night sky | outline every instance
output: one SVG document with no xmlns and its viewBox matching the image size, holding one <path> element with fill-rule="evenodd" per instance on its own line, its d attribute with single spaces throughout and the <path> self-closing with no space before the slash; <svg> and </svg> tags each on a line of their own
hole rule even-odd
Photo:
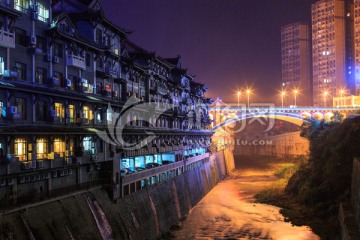
<svg viewBox="0 0 360 240">
<path fill-rule="evenodd" d="M 139 45 L 164 57 L 173 57 L 179 54 L 182 58 L 183 67 L 188 68 L 188 72 L 196 76 L 196 80 L 204 83 L 209 87 L 208 96 L 213 98 L 220 97 L 227 101 L 237 102 L 235 89 L 252 85 L 255 95 L 251 97 L 252 101 L 265 102 L 279 98 L 277 92 L 281 85 L 281 61 L 280 38 L 281 26 L 299 21 L 311 22 L 311 4 L 315 0 L 193 0 L 102 0 L 102 4 L 106 17 L 121 27 L 134 31 L 130 39 Z"/>
</svg>

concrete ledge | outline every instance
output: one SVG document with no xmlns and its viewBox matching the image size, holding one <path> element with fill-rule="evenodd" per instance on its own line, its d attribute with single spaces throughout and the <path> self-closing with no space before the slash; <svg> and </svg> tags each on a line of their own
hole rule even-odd
<svg viewBox="0 0 360 240">
<path fill-rule="evenodd" d="M 24 210 L 46 204 L 53 202 L 62 200 L 63 199 L 72 197 L 97 190 L 101 189 L 103 187 L 101 186 L 97 186 L 84 190 L 78 191 L 68 194 L 62 196 L 56 197 L 39 202 L 31 204 L 29 204 L 19 207 L 14 208 L 10 210 L 5 210 L 0 212 L 0 217 L 4 215 L 13 213 L 19 211 Z"/>
<path fill-rule="evenodd" d="M 351 205 L 347 203 L 342 202 L 340 205 L 339 212 L 339 220 L 341 228 L 342 239 L 345 240 L 355 240 L 359 239 L 360 233 L 360 229 L 355 216 L 352 209 Z"/>
</svg>

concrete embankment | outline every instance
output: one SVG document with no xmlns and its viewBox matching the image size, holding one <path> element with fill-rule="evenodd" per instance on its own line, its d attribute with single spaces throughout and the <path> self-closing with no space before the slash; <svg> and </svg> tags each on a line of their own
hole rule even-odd
<svg viewBox="0 0 360 240">
<path fill-rule="evenodd" d="M 154 239 L 166 232 L 182 218 L 186 216 L 190 209 L 196 205 L 213 187 L 225 177 L 227 173 L 234 169 L 234 162 L 232 153 L 228 151 L 220 151 L 201 161 L 180 175 L 166 181 L 147 187 L 140 191 L 131 194 L 114 202 L 110 200 L 106 192 L 101 189 L 97 189 L 48 202 L 23 208 L 12 212 L 2 213 L 0 220 L 0 239 L 62 239 Z"/>
<path fill-rule="evenodd" d="M 309 152 L 309 142 L 307 139 L 300 136 L 300 131 L 278 135 L 266 137 L 265 138 L 248 140 L 242 140 L 240 145 L 236 146 L 234 153 L 238 155 L 255 156 L 272 156 L 282 158 L 293 157 L 305 154 Z"/>
<path fill-rule="evenodd" d="M 345 201 L 340 204 L 339 213 L 339 220 L 341 228 L 342 238 L 343 240 L 347 240 L 358 239 L 360 238 L 360 158 L 355 158 L 353 162 L 352 184 L 351 189 L 351 201 L 349 202 Z"/>
</svg>

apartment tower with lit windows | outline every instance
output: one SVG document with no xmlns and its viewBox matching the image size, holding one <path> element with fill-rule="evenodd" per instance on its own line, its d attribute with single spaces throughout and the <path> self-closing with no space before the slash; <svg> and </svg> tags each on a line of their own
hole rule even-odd
<svg viewBox="0 0 360 240">
<path fill-rule="evenodd" d="M 296 89 L 300 90 L 297 105 L 302 106 L 312 106 L 312 77 L 311 44 L 311 32 L 309 24 L 300 22 L 297 23 L 291 24 L 282 27 L 281 32 L 281 46 L 282 68 L 282 89 L 287 92 L 287 99 L 292 98 L 293 91 Z M 289 101 L 285 101 L 285 105 L 289 104 Z"/>
<path fill-rule="evenodd" d="M 354 33 L 354 47 L 355 77 L 355 83 L 356 93 L 354 94 L 359 95 L 360 93 L 360 0 L 354 0 L 354 5 L 352 14 L 354 22 L 353 21 Z"/>
<path fill-rule="evenodd" d="M 347 0 L 322 0 L 312 4 L 312 48 L 313 70 L 313 90 L 314 106 L 332 105 L 332 98 L 354 94 L 355 92 L 355 84 L 353 36 L 354 30 L 352 8 L 353 10 L 353 1 Z"/>
</svg>

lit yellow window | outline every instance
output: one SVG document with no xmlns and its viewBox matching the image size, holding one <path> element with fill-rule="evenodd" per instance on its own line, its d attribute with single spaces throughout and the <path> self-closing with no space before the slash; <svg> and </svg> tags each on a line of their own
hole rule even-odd
<svg viewBox="0 0 360 240">
<path fill-rule="evenodd" d="M 58 138 L 57 137 L 54 141 L 54 153 L 59 153 L 62 158 L 63 156 L 63 155 L 65 152 L 65 143 L 62 139 Z"/>
<path fill-rule="evenodd" d="M 37 157 L 38 159 L 42 159 L 47 157 L 47 140 L 43 138 L 39 139 L 37 139 L 36 145 L 36 149 Z"/>
<path fill-rule="evenodd" d="M 55 103 L 55 108 L 56 116 L 62 118 L 64 117 L 64 108 L 62 103 Z"/>
<path fill-rule="evenodd" d="M 70 122 L 74 122 L 75 117 L 76 115 L 75 106 L 73 105 L 68 105 L 69 114 L 68 119 L 69 117 Z"/>
<path fill-rule="evenodd" d="M 119 55 L 119 51 L 117 47 L 116 49 L 115 47 L 114 52 L 116 55 Z"/>
<path fill-rule="evenodd" d="M 84 106 L 83 109 L 84 117 L 89 120 L 93 120 L 93 112 L 88 106 Z"/>
<path fill-rule="evenodd" d="M 14 155 L 19 158 L 20 161 L 26 161 L 26 139 L 22 138 L 17 138 L 16 140 L 15 138 L 14 151 Z"/>
<path fill-rule="evenodd" d="M 74 144 L 75 146 L 74 141 L 74 139 L 70 138 L 72 139 L 69 139 L 69 143 L 68 148 L 66 152 L 66 156 L 72 156 L 74 152 Z"/>
</svg>

